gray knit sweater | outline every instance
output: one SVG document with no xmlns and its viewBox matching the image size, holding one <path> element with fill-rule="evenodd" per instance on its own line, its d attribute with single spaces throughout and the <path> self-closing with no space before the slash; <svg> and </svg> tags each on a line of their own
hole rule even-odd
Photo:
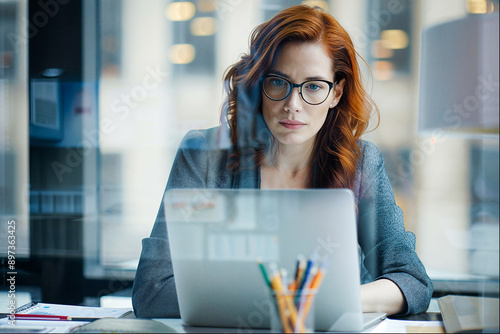
<svg viewBox="0 0 500 334">
<path fill-rule="evenodd" d="M 360 251 L 361 283 L 367 283 L 383 277 L 396 283 L 405 296 L 408 307 L 404 315 L 424 312 L 428 308 L 433 290 L 433 285 L 415 251 L 415 235 L 405 230 L 402 211 L 396 204 L 381 154 L 375 146 L 369 142 L 361 141 L 360 146 L 362 154 L 358 163 L 354 189 L 355 200 L 359 210 L 358 217 L 358 242 Z M 166 188 L 260 188 L 260 168 L 250 165 L 246 166 L 242 165 L 237 173 L 231 173 L 226 169 L 229 160 L 230 148 L 221 148 L 218 136 L 220 127 L 206 130 L 195 130 L 188 133 L 183 140 L 177 153 Z M 180 317 L 171 259 L 164 210 L 162 201 L 151 235 L 142 241 L 142 251 L 134 282 L 132 300 L 135 313 L 137 317 L 151 318 Z M 243 163 L 252 159 L 240 159 Z M 254 154 L 250 149 L 248 155 Z"/>
</svg>

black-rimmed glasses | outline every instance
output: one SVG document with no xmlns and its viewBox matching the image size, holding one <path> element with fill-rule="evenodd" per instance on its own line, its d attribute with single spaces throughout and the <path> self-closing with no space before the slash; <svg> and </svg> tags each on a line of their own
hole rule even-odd
<svg viewBox="0 0 500 334">
<path fill-rule="evenodd" d="M 317 105 L 323 103 L 328 97 L 330 92 L 334 86 L 335 83 L 324 80 L 309 80 L 297 85 L 282 77 L 277 75 L 266 75 L 261 80 L 262 88 L 265 95 L 270 99 L 275 101 L 279 101 L 287 98 L 295 87 L 299 88 L 299 94 L 306 103 L 313 105 Z"/>
</svg>

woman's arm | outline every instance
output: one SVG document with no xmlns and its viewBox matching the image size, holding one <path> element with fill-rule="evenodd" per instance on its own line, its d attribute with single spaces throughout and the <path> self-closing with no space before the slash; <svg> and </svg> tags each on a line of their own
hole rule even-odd
<svg viewBox="0 0 500 334">
<path fill-rule="evenodd" d="M 143 239 L 141 256 L 134 281 L 132 297 L 133 308 L 137 317 L 146 318 L 153 318 L 180 317 L 169 244 L 168 239 L 167 224 L 162 200 L 153 229 L 149 238 Z M 179 188 L 206 188 L 207 170 L 207 147 L 206 138 L 198 131 L 191 131 L 184 138 L 180 146 L 173 164 L 166 189 Z"/>
<path fill-rule="evenodd" d="M 361 286 L 361 294 L 362 312 L 372 312 L 385 313 L 390 315 L 403 313 L 407 308 L 406 300 L 402 292 L 396 284 L 390 280 L 386 279 L 381 279 Z"/>
<path fill-rule="evenodd" d="M 411 232 L 405 230 L 402 210 L 397 206 L 381 154 L 373 144 L 364 142 L 362 164 L 360 172 L 360 190 L 358 196 L 359 217 L 358 226 L 358 239 L 363 255 L 363 264 L 369 273 L 361 283 L 367 283 L 373 281 L 362 288 L 364 309 L 384 309 L 386 314 L 408 315 L 427 311 L 433 291 L 433 285 L 427 273 L 415 250 L 415 235 Z M 373 308 L 374 302 L 379 305 Z"/>
</svg>

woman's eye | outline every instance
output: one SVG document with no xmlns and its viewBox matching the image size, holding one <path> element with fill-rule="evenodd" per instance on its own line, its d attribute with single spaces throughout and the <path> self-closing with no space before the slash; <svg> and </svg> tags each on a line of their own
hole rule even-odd
<svg viewBox="0 0 500 334">
<path fill-rule="evenodd" d="M 306 88 L 311 91 L 317 91 L 322 89 L 322 86 L 318 84 L 314 83 L 311 83 L 307 85 Z"/>
<path fill-rule="evenodd" d="M 281 79 L 272 79 L 272 81 L 271 81 L 274 86 L 282 86 L 286 85 L 286 81 Z"/>
</svg>

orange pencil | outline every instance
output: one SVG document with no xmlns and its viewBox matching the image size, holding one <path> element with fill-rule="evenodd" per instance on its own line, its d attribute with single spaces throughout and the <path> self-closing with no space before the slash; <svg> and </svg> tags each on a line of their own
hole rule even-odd
<svg viewBox="0 0 500 334">
<path fill-rule="evenodd" d="M 312 290 L 318 290 L 321 283 L 325 275 L 326 271 L 325 265 L 323 264 L 319 269 L 318 271 L 311 281 L 310 284 L 309 288 Z M 313 296 L 309 295 L 304 306 L 303 314 L 303 318 L 306 319 L 311 305 Z"/>
<path fill-rule="evenodd" d="M 286 308 L 283 294 L 283 288 L 280 276 L 276 268 L 276 264 L 271 264 L 270 267 L 272 273 L 271 286 L 276 296 L 276 298 L 280 315 L 282 326 L 285 333 L 291 333 L 292 329 L 290 328 L 289 319 L 286 313 L 285 306 Z"/>
</svg>

